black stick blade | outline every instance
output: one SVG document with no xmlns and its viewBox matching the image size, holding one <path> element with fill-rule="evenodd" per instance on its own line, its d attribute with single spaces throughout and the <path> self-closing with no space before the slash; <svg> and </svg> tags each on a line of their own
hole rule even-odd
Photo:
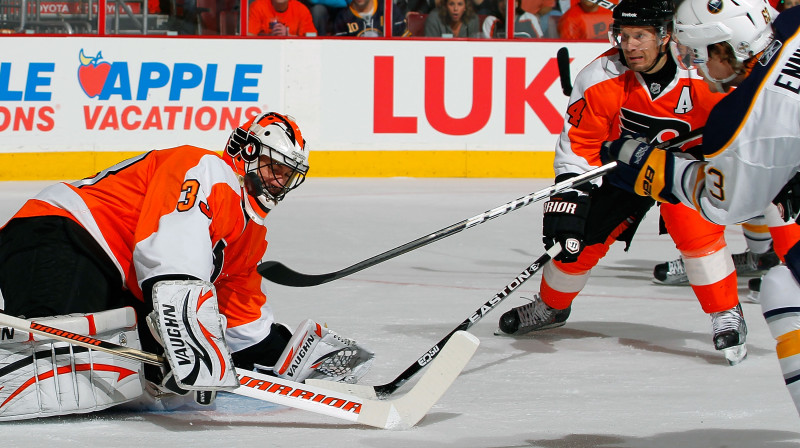
<svg viewBox="0 0 800 448">
<path fill-rule="evenodd" d="M 263 277 L 277 284 L 294 287 L 303 287 L 314 286 L 329 282 L 337 278 L 336 274 L 326 274 L 312 275 L 299 273 L 276 261 L 267 261 L 257 265 L 257 272 Z"/>
<path fill-rule="evenodd" d="M 570 68 L 570 61 L 568 49 L 565 47 L 561 47 L 557 53 L 557 62 L 563 94 L 566 96 L 570 96 L 573 89 L 571 81 Z"/>
</svg>

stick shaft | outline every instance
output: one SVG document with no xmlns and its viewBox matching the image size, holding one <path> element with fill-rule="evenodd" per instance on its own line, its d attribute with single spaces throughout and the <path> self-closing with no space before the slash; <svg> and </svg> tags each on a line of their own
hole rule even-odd
<svg viewBox="0 0 800 448">
<path fill-rule="evenodd" d="M 140 350 L 115 344 L 88 336 L 78 334 L 45 325 L 38 322 L 34 322 L 8 315 L 0 313 L 0 325 L 11 327 L 20 330 L 91 349 L 103 351 L 123 357 L 155 365 L 163 365 L 166 361 L 163 357 Z"/>
<path fill-rule="evenodd" d="M 525 196 L 449 226 L 338 271 L 325 274 L 303 274 L 292 270 L 279 262 L 269 261 L 260 264 L 257 269 L 262 276 L 275 283 L 287 286 L 304 287 L 322 284 L 345 277 L 403 254 L 460 232 L 516 210 L 557 193 L 580 185 L 602 176 L 616 166 L 615 161 Z"/>
</svg>

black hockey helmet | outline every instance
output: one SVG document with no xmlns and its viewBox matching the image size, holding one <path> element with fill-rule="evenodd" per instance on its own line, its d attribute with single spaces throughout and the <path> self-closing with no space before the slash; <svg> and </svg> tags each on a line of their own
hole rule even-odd
<svg viewBox="0 0 800 448">
<path fill-rule="evenodd" d="M 624 26 L 652 26 L 658 28 L 663 27 L 670 30 L 673 21 L 675 10 L 672 0 L 621 0 L 618 5 L 614 9 L 612 14 L 613 20 L 613 26 L 617 27 Z"/>
<path fill-rule="evenodd" d="M 621 0 L 617 6 L 613 9 L 613 21 L 609 31 L 609 39 L 612 45 L 619 48 L 620 42 L 620 36 L 621 28 L 625 26 L 654 27 L 658 38 L 662 41 L 667 38 L 668 34 L 673 28 L 673 22 L 675 10 L 672 0 Z M 660 53 L 664 51 L 660 49 Z"/>
</svg>

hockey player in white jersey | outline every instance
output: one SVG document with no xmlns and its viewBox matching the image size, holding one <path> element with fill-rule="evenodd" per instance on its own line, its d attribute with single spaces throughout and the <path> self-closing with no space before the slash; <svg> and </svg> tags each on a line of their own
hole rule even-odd
<svg viewBox="0 0 800 448">
<path fill-rule="evenodd" d="M 675 35 L 682 61 L 698 66 L 706 79 L 721 88 L 737 87 L 712 110 L 705 127 L 703 150 L 705 161 L 657 149 L 634 139 L 622 139 L 605 143 L 602 155 L 604 162 L 616 160 L 621 164 L 605 178 L 614 184 L 660 201 L 685 204 L 696 208 L 709 221 L 724 224 L 740 223 L 762 213 L 771 202 L 776 203 L 784 219 L 796 221 L 800 191 L 800 72 L 800 8 L 787 9 L 774 19 L 774 12 L 765 0 L 687 0 L 679 7 L 676 17 Z M 800 243 L 795 243 L 786 253 L 785 264 L 771 269 L 763 278 L 760 295 L 761 307 L 771 332 L 777 342 L 777 353 L 786 384 L 800 413 L 800 306 Z"/>
</svg>

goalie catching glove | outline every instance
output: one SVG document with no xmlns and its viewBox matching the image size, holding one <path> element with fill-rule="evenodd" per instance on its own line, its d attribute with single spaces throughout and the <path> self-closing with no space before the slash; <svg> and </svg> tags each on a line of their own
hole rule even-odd
<svg viewBox="0 0 800 448">
<path fill-rule="evenodd" d="M 165 374 L 165 384 L 172 378 L 180 389 L 207 391 L 233 389 L 239 386 L 230 351 L 224 338 L 226 323 L 225 317 L 219 313 L 215 288 L 211 283 L 198 280 L 182 280 L 180 281 L 161 281 L 154 285 L 152 294 L 153 312 L 147 316 L 147 322 L 154 336 L 163 347 L 171 371 Z"/>
<path fill-rule="evenodd" d="M 543 228 L 543 244 L 548 251 L 558 241 L 562 246 L 562 250 L 554 259 L 561 262 L 568 263 L 575 262 L 584 247 L 585 226 L 590 206 L 590 197 L 588 193 L 580 190 L 570 189 L 553 195 L 544 205 Z M 556 182 L 566 179 L 558 178 Z"/>
<path fill-rule="evenodd" d="M 277 362 L 273 371 L 279 377 L 301 382 L 309 378 L 351 383 L 356 383 L 370 368 L 374 359 L 374 353 L 362 347 L 354 341 L 340 336 L 308 318 L 297 328 Z"/>
<path fill-rule="evenodd" d="M 609 142 L 603 142 L 600 154 L 602 163 L 606 164 L 614 161 L 618 162 L 617 167 L 604 176 L 604 180 L 609 182 L 613 185 L 641 196 L 651 197 L 657 201 L 675 204 L 680 202 L 672 192 L 675 153 L 655 147 L 640 138 L 635 138 L 628 136 Z"/>
</svg>

